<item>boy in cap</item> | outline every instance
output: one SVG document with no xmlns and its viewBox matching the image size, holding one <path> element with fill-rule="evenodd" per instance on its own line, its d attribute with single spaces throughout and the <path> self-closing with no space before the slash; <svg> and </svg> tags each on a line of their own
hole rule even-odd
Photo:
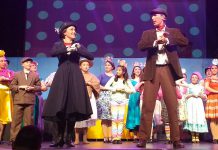
<svg viewBox="0 0 218 150">
<path fill-rule="evenodd" d="M 11 90 L 14 91 L 14 109 L 12 118 L 11 131 L 11 135 L 10 139 L 12 143 L 13 143 L 21 127 L 22 118 L 24 121 L 24 126 L 31 125 L 33 124 L 33 119 L 32 117 L 35 100 L 35 92 L 40 91 L 41 89 L 41 83 L 39 77 L 36 73 L 32 72 L 30 72 L 31 62 L 33 61 L 30 57 L 25 57 L 21 60 L 21 64 L 23 68 L 23 70 L 15 73 L 14 77 L 10 85 Z"/>
<path fill-rule="evenodd" d="M 136 147 L 146 147 L 146 142 L 150 136 L 152 122 L 152 118 L 157 94 L 160 87 L 161 86 L 163 93 L 163 97 L 166 104 L 169 116 L 171 133 L 171 139 L 173 143 L 173 148 L 183 148 L 184 146 L 180 141 L 179 126 L 177 112 L 177 105 L 178 105 L 176 93 L 176 86 L 175 81 L 183 77 L 177 53 L 177 46 L 188 46 L 188 39 L 181 33 L 179 29 L 173 28 L 168 28 L 165 23 L 167 15 L 167 11 L 162 8 L 156 8 L 151 11 L 151 18 L 155 29 L 152 29 L 144 31 L 138 44 L 138 48 L 143 51 L 148 51 L 147 55 L 146 66 L 144 70 L 144 75 L 141 80 L 144 80 L 144 88 L 146 92 L 144 93 L 140 128 L 139 131 L 139 136 L 140 140 Z"/>
</svg>

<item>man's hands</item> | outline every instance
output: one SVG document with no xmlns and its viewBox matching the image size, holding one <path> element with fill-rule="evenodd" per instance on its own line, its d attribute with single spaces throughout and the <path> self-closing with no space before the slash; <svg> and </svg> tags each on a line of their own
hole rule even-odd
<svg viewBox="0 0 218 150">
<path fill-rule="evenodd" d="M 35 87 L 24 85 L 22 85 L 18 87 L 19 89 L 28 91 L 32 91 L 34 88 Z"/>
<path fill-rule="evenodd" d="M 156 43 L 159 44 L 167 44 L 169 40 L 168 39 L 168 38 L 163 35 L 162 36 L 161 35 L 157 41 L 156 39 Z"/>
</svg>

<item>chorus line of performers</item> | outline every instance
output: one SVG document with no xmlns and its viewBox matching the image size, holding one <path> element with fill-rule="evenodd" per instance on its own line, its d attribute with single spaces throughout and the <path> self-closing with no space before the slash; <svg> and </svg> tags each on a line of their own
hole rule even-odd
<svg viewBox="0 0 218 150">
<path fill-rule="evenodd" d="M 97 77 L 88 70 L 93 66 L 93 62 L 87 59 L 80 59 L 79 66 L 84 77 L 90 101 L 93 114 L 86 120 L 76 122 L 74 127 L 75 131 L 75 140 L 74 144 L 79 144 L 79 133 L 83 132 L 83 143 L 89 143 L 87 140 L 87 128 L 91 126 L 95 126 L 96 119 L 102 119 L 102 128 L 104 136 L 104 142 L 106 143 L 121 144 L 121 137 L 124 126 L 132 132 L 134 133 L 134 142 L 137 142 L 138 138 L 138 134 L 137 134 L 140 123 L 140 104 L 143 104 L 142 98 L 144 90 L 143 87 L 144 82 L 140 80 L 140 78 L 143 72 L 140 63 L 135 63 L 131 75 L 131 79 L 128 78 L 127 69 L 125 62 L 120 61 L 120 65 L 116 66 L 116 72 L 114 75 L 115 66 L 110 57 L 106 57 L 105 60 L 105 72 Z M 35 112 L 43 112 L 35 108 L 40 104 L 36 102 L 39 92 L 45 90 L 43 86 L 46 81 L 47 86 L 51 86 L 55 73 L 52 73 L 40 86 L 40 79 L 34 75 L 38 76 L 37 69 L 36 67 L 38 64 L 30 58 L 23 58 L 21 62 L 24 67 L 24 70 L 20 75 L 8 69 L 8 61 L 5 56 L 0 56 L 0 74 L 1 88 L 0 92 L 1 98 L 0 120 L 1 126 L 0 130 L 1 140 L 5 124 L 12 122 L 11 136 L 11 140 L 15 139 L 16 134 L 21 126 L 23 118 L 23 125 L 35 124 L 35 125 L 41 128 L 41 124 L 36 124 L 42 118 L 40 113 L 38 113 L 37 117 L 33 117 Z M 199 72 L 192 72 L 190 79 L 190 83 L 187 82 L 187 76 L 184 70 L 183 74 L 184 78 L 176 81 L 177 86 L 176 87 L 178 103 L 178 118 L 184 130 L 190 131 L 193 143 L 199 143 L 200 141 L 199 134 L 209 132 L 206 119 L 210 122 L 210 128 L 214 143 L 217 143 L 218 138 L 216 124 L 217 126 L 217 96 L 216 91 L 218 88 L 218 69 L 217 65 L 212 65 L 204 70 L 206 77 L 204 80 Z M 163 99 L 163 95 L 160 87 L 157 98 L 155 109 L 153 116 L 153 128 L 163 124 L 165 128 L 166 139 L 169 144 L 170 142 L 170 130 L 168 117 L 166 107 Z M 39 83 L 33 87 L 37 90 L 33 92 L 32 102 L 26 101 L 20 102 L 19 103 L 15 96 L 13 103 L 11 94 L 13 90 L 25 90 L 33 91 L 33 89 L 27 89 L 34 86 L 22 87 L 17 88 L 14 84 L 22 81 L 22 74 L 25 78 L 25 71 L 31 73 L 31 80 L 35 81 L 32 83 Z M 125 123 L 124 121 L 124 114 L 127 113 L 127 118 Z M 16 110 L 20 107 L 24 107 L 24 111 Z M 28 77 L 22 82 L 28 82 L 29 74 Z M 151 140 L 155 138 L 152 131 Z M 128 105 L 128 111 L 124 108 Z M 17 113 L 13 116 L 12 111 Z M 204 106 L 204 102 L 206 102 L 205 108 Z M 14 125 L 15 122 L 17 126 Z"/>
</svg>

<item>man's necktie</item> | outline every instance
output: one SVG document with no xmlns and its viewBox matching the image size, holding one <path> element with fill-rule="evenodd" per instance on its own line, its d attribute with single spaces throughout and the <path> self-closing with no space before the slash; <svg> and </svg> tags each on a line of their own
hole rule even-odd
<svg viewBox="0 0 218 150">
<path fill-rule="evenodd" d="M 26 79 L 28 79 L 29 73 L 25 73 Z"/>
</svg>

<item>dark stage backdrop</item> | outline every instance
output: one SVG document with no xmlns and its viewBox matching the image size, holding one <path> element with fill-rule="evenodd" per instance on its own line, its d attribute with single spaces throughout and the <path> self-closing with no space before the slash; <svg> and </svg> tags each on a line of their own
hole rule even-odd
<svg viewBox="0 0 218 150">
<path fill-rule="evenodd" d="M 0 49 L 2 49 L 6 51 L 6 56 L 12 57 L 19 56 L 24 56 L 25 50 L 24 52 L 25 32 L 26 12 L 26 0 L 2 0 L 0 3 Z"/>
<path fill-rule="evenodd" d="M 153 28 L 149 12 L 156 7 L 162 7 L 168 9 L 168 18 L 167 23 L 168 27 L 175 27 L 180 28 L 185 35 L 190 39 L 190 46 L 185 50 L 180 48 L 180 57 L 206 58 L 205 23 L 205 0 L 127 0 L 27 0 L 27 11 L 26 30 L 25 53 L 26 56 L 39 57 L 49 56 L 49 52 L 54 42 L 58 40 L 58 36 L 54 29 L 61 25 L 63 21 L 72 21 L 78 25 L 78 34 L 77 41 L 85 45 L 89 51 L 93 53 L 95 57 L 102 57 L 106 55 L 111 55 L 114 57 L 130 57 L 134 58 L 139 57 L 145 57 L 144 53 L 137 50 L 137 43 L 139 40 L 143 31 L 150 28 Z"/>
</svg>

